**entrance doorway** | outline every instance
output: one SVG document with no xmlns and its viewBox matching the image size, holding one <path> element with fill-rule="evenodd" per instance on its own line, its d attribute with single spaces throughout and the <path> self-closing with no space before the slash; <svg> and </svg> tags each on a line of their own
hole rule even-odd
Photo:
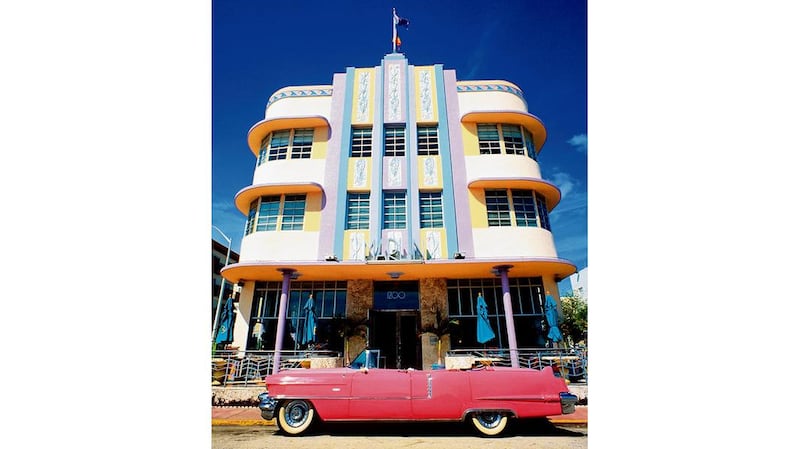
<svg viewBox="0 0 800 449">
<path fill-rule="evenodd" d="M 393 369 L 405 369 L 410 368 L 421 369 L 421 349 L 420 340 L 417 336 L 419 319 L 419 311 L 392 311 L 370 310 L 370 348 L 380 349 L 383 367 Z"/>
</svg>

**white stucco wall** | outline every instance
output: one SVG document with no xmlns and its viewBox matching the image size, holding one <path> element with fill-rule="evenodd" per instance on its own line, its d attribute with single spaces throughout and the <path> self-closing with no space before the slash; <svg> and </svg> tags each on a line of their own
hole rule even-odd
<svg viewBox="0 0 800 449">
<path fill-rule="evenodd" d="M 466 174 L 467 183 L 478 179 L 495 178 L 534 178 L 541 179 L 541 171 L 538 163 L 526 155 L 503 155 L 499 158 L 498 155 L 479 155 L 477 156 L 470 156 L 465 158 Z"/>
<path fill-rule="evenodd" d="M 243 237 L 240 252 L 240 262 L 247 262 L 267 260 L 299 261 L 318 260 L 319 232 L 305 231 L 274 231 L 272 232 L 254 232 Z"/>
<path fill-rule="evenodd" d="M 252 185 L 267 184 L 292 184 L 313 182 L 319 185 L 323 185 L 325 174 L 325 159 L 287 159 L 285 160 L 272 160 L 255 168 Z"/>
<path fill-rule="evenodd" d="M 523 100 L 514 94 L 508 92 L 498 91 L 490 91 L 486 92 L 458 92 L 459 112 L 462 116 L 470 112 L 481 111 L 515 111 L 528 112 L 525 104 Z"/>
<path fill-rule="evenodd" d="M 527 227 L 507 227 L 473 228 L 474 257 L 478 258 L 487 257 L 557 257 L 553 236 L 551 232 L 541 228 Z"/>
</svg>

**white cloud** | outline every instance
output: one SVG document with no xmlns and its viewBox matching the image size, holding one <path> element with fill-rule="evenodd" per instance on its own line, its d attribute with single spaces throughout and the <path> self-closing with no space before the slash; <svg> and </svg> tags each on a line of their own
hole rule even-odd
<svg viewBox="0 0 800 449">
<path fill-rule="evenodd" d="M 578 152 L 585 153 L 588 148 L 588 137 L 586 133 L 573 136 L 566 142 L 575 147 Z"/>
<path fill-rule="evenodd" d="M 564 172 L 555 172 L 551 177 L 552 182 L 561 190 L 562 199 L 563 198 L 567 197 L 569 194 L 577 184 L 578 182 L 575 178 L 568 173 Z"/>
</svg>

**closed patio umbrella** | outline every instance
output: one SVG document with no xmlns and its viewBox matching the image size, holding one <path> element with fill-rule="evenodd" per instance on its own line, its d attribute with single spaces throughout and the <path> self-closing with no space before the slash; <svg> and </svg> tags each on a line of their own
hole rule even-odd
<svg viewBox="0 0 800 449">
<path fill-rule="evenodd" d="M 488 308 L 484 298 L 480 292 L 477 298 L 477 309 L 478 313 L 477 324 L 477 341 L 480 343 L 485 343 L 495 338 L 495 334 L 492 329 L 488 316 Z"/>
<path fill-rule="evenodd" d="M 220 317 L 220 322 L 215 342 L 218 344 L 221 343 L 225 344 L 233 342 L 233 328 L 235 316 L 234 317 L 233 299 L 229 296 L 224 305 Z"/>
<path fill-rule="evenodd" d="M 313 296 L 310 294 L 302 310 L 305 320 L 305 321 L 300 331 L 300 336 L 299 343 L 304 344 L 311 343 L 315 341 L 316 320 L 315 317 Z"/>
<path fill-rule="evenodd" d="M 546 295 L 545 308 L 545 317 L 549 327 L 548 338 L 554 342 L 554 343 L 563 340 L 562 334 L 558 328 L 558 311 L 556 302 L 551 295 Z"/>
</svg>

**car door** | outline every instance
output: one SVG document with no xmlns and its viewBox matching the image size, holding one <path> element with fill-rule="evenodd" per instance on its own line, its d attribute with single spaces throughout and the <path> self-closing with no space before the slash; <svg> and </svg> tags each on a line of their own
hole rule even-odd
<svg viewBox="0 0 800 449">
<path fill-rule="evenodd" d="M 376 369 L 372 368 L 354 371 L 352 375 L 351 392 L 349 403 L 349 415 L 350 419 L 386 420 L 411 418 L 411 388 L 409 372 L 405 370 L 385 369 Z"/>
<path fill-rule="evenodd" d="M 435 370 L 431 371 L 418 371 L 410 372 L 412 393 L 411 410 L 414 419 L 425 419 L 456 420 L 461 418 L 470 395 L 470 385 L 469 380 L 465 372 L 460 370 Z"/>
</svg>

